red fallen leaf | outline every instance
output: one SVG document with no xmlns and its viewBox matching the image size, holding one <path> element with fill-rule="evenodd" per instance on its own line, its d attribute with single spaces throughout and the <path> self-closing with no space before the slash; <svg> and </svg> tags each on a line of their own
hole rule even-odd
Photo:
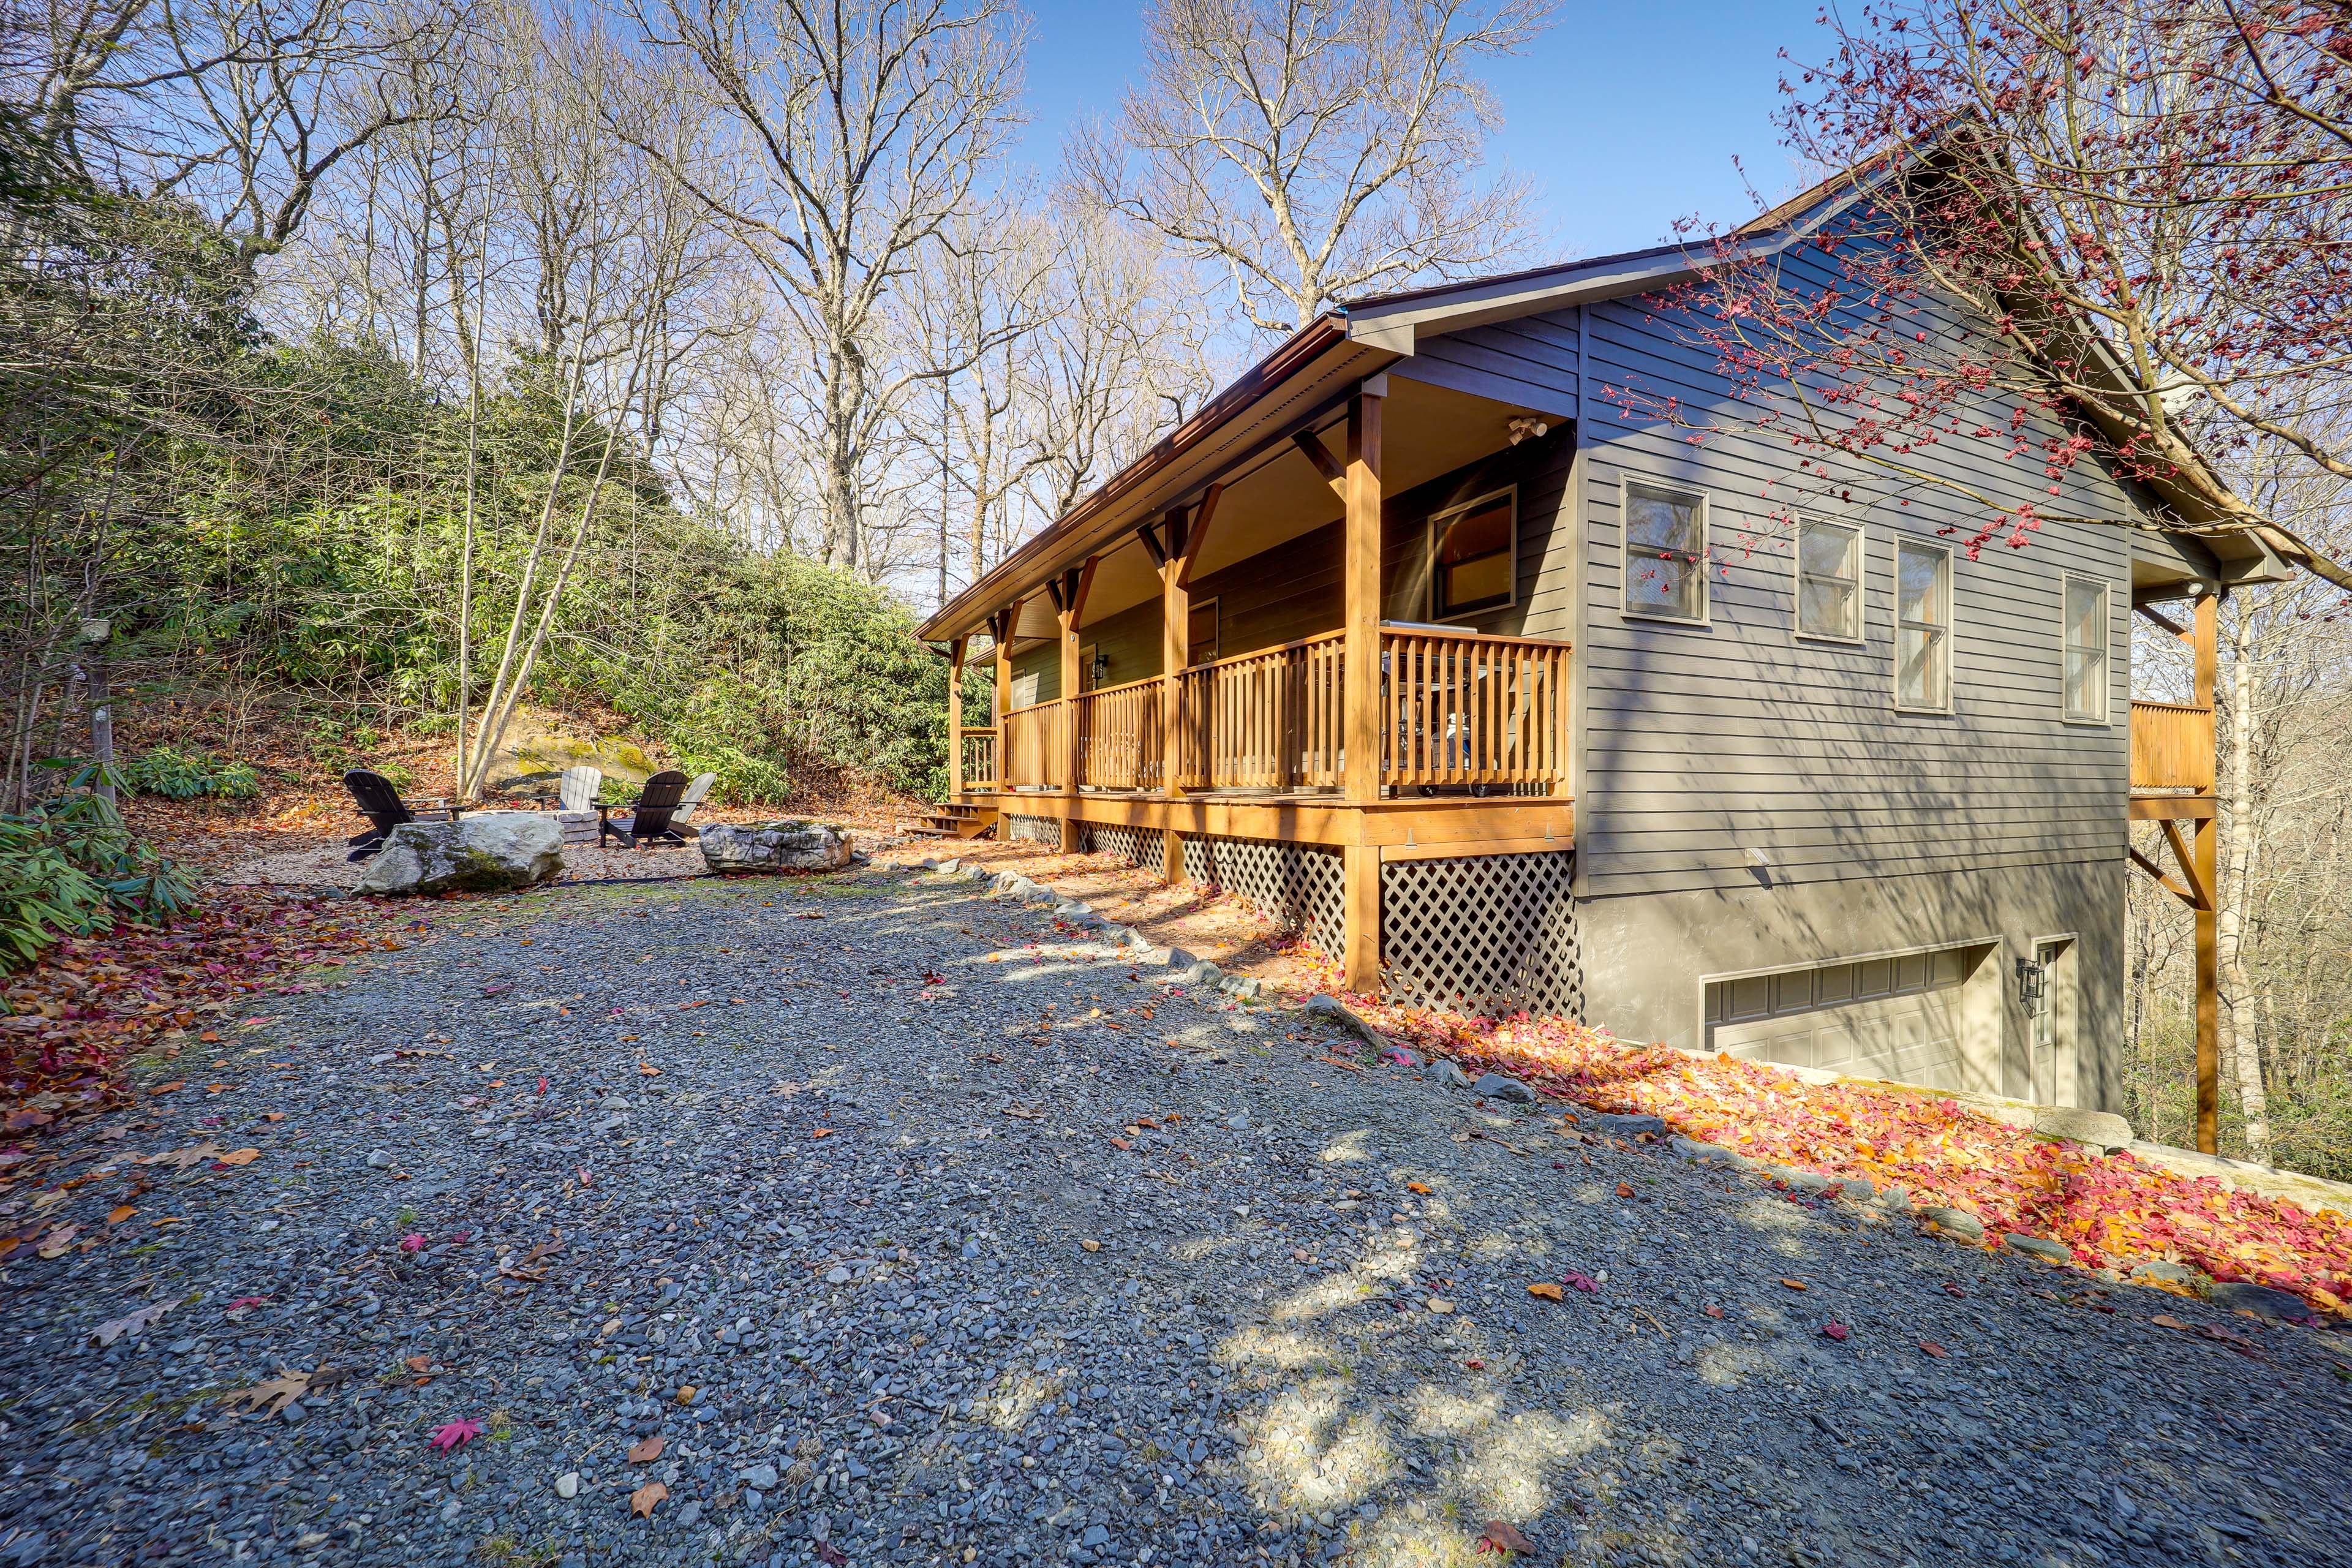
<svg viewBox="0 0 2352 1568">
<path fill-rule="evenodd" d="M 537 1081 L 537 1093 L 543 1096 L 547 1093 L 550 1079 L 544 1076 L 540 1076 Z"/>
<path fill-rule="evenodd" d="M 1500 1521 L 1489 1521 L 1481 1531 L 1475 1550 L 1480 1552 L 1532 1554 L 1535 1549 L 1523 1534 L 1509 1523 Z"/>
<path fill-rule="evenodd" d="M 851 1561 L 845 1553 L 828 1541 L 818 1544 L 817 1552 L 820 1561 L 827 1564 L 829 1568 L 842 1568 Z"/>
<path fill-rule="evenodd" d="M 234 1300 L 225 1306 L 224 1311 L 234 1311 L 267 1303 L 270 1298 L 264 1296 L 245 1296 Z"/>
<path fill-rule="evenodd" d="M 1947 1358 L 1949 1353 L 1947 1349 L 1935 1342 L 1922 1341 L 1919 1344 L 1919 1349 L 1929 1356 L 1939 1359 Z"/>
<path fill-rule="evenodd" d="M 452 1451 L 472 1438 L 480 1435 L 482 1429 L 478 1424 L 469 1419 L 462 1419 L 439 1426 L 431 1436 L 431 1446 L 439 1452 Z"/>
<path fill-rule="evenodd" d="M 1485 1363 L 1482 1359 L 1471 1359 L 1464 1363 L 1465 1369 L 1473 1371 L 1480 1371 L 1484 1369 Z"/>
<path fill-rule="evenodd" d="M 1725 1315 L 1724 1310 L 1720 1306 L 1710 1305 L 1703 1309 L 1706 1315 L 1713 1319 L 1722 1319 Z"/>
<path fill-rule="evenodd" d="M 1822 1327 L 1820 1333 L 1832 1341 L 1843 1342 L 1849 1337 L 1850 1331 L 1848 1326 L 1838 1321 L 1832 1320 Z"/>
<path fill-rule="evenodd" d="M 1580 1272 L 1571 1270 L 1563 1275 L 1562 1283 L 1581 1292 L 1597 1294 L 1600 1289 L 1598 1283 L 1591 1278 Z"/>
<path fill-rule="evenodd" d="M 1956 1283 L 1947 1281 L 1942 1288 L 1947 1294 L 1955 1298 L 1965 1298 L 1969 1293 Z"/>
<path fill-rule="evenodd" d="M 404 1253 L 415 1253 L 422 1250 L 426 1246 L 426 1238 L 419 1234 L 412 1233 L 402 1237 L 399 1243 L 399 1249 Z"/>
</svg>

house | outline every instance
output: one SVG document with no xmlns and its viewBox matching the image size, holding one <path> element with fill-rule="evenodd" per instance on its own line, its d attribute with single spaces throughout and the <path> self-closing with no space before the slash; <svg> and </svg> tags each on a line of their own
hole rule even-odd
<svg viewBox="0 0 2352 1568">
<path fill-rule="evenodd" d="M 2210 1052 L 2213 605 L 2229 584 L 2284 572 L 2262 544 L 2154 529 L 2049 524 L 2027 550 L 1957 549 L 1977 521 L 1939 491 L 1775 522 L 1764 490 L 1796 460 L 1783 438 L 1730 433 L 1704 441 L 1623 416 L 1601 388 L 1647 381 L 1699 405 L 1732 397 L 1706 355 L 1653 314 L 1660 291 L 1697 275 L 1689 252 L 1675 246 L 1368 300 L 1308 323 L 1156 447 L 929 618 L 920 635 L 994 664 L 994 712 L 957 729 L 945 826 L 1118 853 L 1171 878 L 1215 882 L 1297 923 L 1344 964 L 1349 987 L 1460 1011 L 1564 1013 L 1674 1046 L 2096 1109 L 2119 1100 L 2126 888 L 2134 859 L 2199 907 Z M 2129 621 L 2137 609 L 2195 643 L 2199 688 L 2189 705 L 2132 700 Z M 2065 475 L 2065 510 L 2164 525 L 2185 505 L 2086 461 Z M 1839 216 L 1827 186 L 1750 237 L 1779 245 Z M 1970 482 L 2026 500 L 2048 482 L 2034 465 L 1988 465 Z M 2179 860 L 2177 875 L 2131 849 L 2134 819 L 2162 820 Z"/>
</svg>

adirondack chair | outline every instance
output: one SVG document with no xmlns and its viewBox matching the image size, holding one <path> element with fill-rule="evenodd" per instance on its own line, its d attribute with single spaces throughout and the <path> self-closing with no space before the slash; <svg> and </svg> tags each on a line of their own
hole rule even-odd
<svg viewBox="0 0 2352 1568">
<path fill-rule="evenodd" d="M 637 801 L 625 809 L 625 815 L 615 820 L 611 807 L 599 807 L 604 815 L 600 822 L 600 847 L 606 836 L 617 836 L 629 847 L 644 847 L 655 845 L 682 846 L 686 839 L 671 825 L 688 782 L 682 771 L 667 770 L 649 777 Z"/>
<path fill-rule="evenodd" d="M 698 830 L 686 826 L 715 782 L 715 773 L 706 772 L 695 776 L 686 788 L 677 809 L 671 817 L 671 826 L 688 838 L 698 837 Z"/>
<path fill-rule="evenodd" d="M 566 770 L 562 777 L 559 797 L 559 809 L 564 813 L 588 813 L 593 811 L 603 778 L 600 769 L 583 763 Z"/>
<path fill-rule="evenodd" d="M 415 813 L 404 803 L 394 785 L 380 774 L 362 768 L 347 772 L 342 780 L 353 798 L 360 813 L 372 823 L 369 830 L 346 839 L 352 847 L 346 860 L 358 863 L 377 854 L 395 826 L 416 819 Z"/>
</svg>

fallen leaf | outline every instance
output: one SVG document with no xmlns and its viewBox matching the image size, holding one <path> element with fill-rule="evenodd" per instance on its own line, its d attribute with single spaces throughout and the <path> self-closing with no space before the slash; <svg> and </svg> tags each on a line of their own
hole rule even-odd
<svg viewBox="0 0 2352 1568">
<path fill-rule="evenodd" d="M 469 1419 L 460 1419 L 436 1429 L 431 1437 L 432 1447 L 443 1452 L 451 1451 L 480 1434 L 482 1429 L 478 1424 Z"/>
<path fill-rule="evenodd" d="M 257 1148 L 247 1148 L 220 1155 L 213 1163 L 216 1166 L 244 1166 L 261 1157 L 262 1152 Z"/>
<path fill-rule="evenodd" d="M 1527 1289 L 1530 1296 L 1556 1302 L 1563 1300 L 1563 1290 L 1561 1285 L 1548 1281 L 1539 1281 L 1528 1285 Z"/>
<path fill-rule="evenodd" d="M 656 1481 L 634 1490 L 630 1495 L 630 1506 L 633 1513 L 639 1517 L 650 1518 L 659 1503 L 669 1496 L 666 1484 Z"/>
<path fill-rule="evenodd" d="M 1821 1334 L 1833 1341 L 1843 1342 L 1849 1337 L 1850 1331 L 1848 1326 L 1832 1319 L 1822 1328 Z"/>
<path fill-rule="evenodd" d="M 1478 1539 L 1480 1551 L 1505 1553 L 1532 1554 L 1535 1548 L 1519 1531 L 1506 1521 L 1490 1520 L 1485 1526 Z"/>
<path fill-rule="evenodd" d="M 347 1374 L 322 1366 L 315 1372 L 281 1372 L 280 1376 L 246 1389 L 233 1391 L 220 1396 L 222 1402 L 231 1404 L 244 1403 L 248 1410 L 257 1410 L 266 1405 L 273 1415 L 283 1411 L 288 1405 L 313 1391 L 344 1380 Z"/>
<path fill-rule="evenodd" d="M 1582 1273 L 1571 1270 L 1563 1275 L 1562 1283 L 1582 1292 L 1598 1294 L 1599 1285 L 1593 1279 Z"/>
<path fill-rule="evenodd" d="M 2158 1314 L 2149 1319 L 2154 1325 L 2182 1331 L 2194 1331 L 2194 1325 L 2168 1314 Z"/>
<path fill-rule="evenodd" d="M 1417 1194 L 1427 1194 L 1432 1192 L 1432 1188 L 1426 1184 L 1419 1182 L 1408 1182 L 1407 1190 Z"/>
<path fill-rule="evenodd" d="M 134 1216 L 140 1212 L 136 1207 L 127 1205 L 118 1206 L 110 1212 L 106 1217 L 106 1223 L 110 1225 L 118 1225 Z"/>
<path fill-rule="evenodd" d="M 1448 1300 L 1439 1297 L 1430 1297 L 1425 1303 L 1427 1310 L 1435 1314 L 1443 1315 L 1452 1313 L 1454 1310 L 1454 1304 Z"/>
<path fill-rule="evenodd" d="M 91 1337 L 99 1346 L 106 1347 L 127 1336 L 135 1337 L 185 1299 L 176 1297 L 156 1302 L 134 1310 L 121 1318 L 100 1324 L 92 1331 Z"/>
<path fill-rule="evenodd" d="M 1706 1315 L 1713 1319 L 1720 1320 L 1726 1315 L 1721 1306 L 1710 1305 L 1703 1309 Z"/>
<path fill-rule="evenodd" d="M 44 1260 L 54 1260 L 63 1256 L 79 1234 L 79 1226 L 68 1225 L 53 1229 L 43 1240 L 37 1249 L 37 1256 Z"/>
<path fill-rule="evenodd" d="M 405 1358 L 403 1363 L 407 1370 L 421 1376 L 428 1373 L 431 1364 L 430 1355 L 421 1353 Z"/>
<path fill-rule="evenodd" d="M 1635 1190 L 1628 1184 L 1622 1182 L 1616 1185 L 1616 1193 L 1621 1198 L 1631 1199 L 1636 1196 Z"/>
<path fill-rule="evenodd" d="M 1936 1342 L 1924 1341 L 1919 1342 L 1919 1349 L 1929 1356 L 1938 1359 L 1947 1358 L 1949 1353 L 1946 1348 Z"/>
<path fill-rule="evenodd" d="M 628 1449 L 626 1457 L 629 1463 L 640 1465 L 653 1462 L 660 1457 L 666 1447 L 666 1440 L 663 1436 L 656 1434 L 645 1438 Z"/>
<path fill-rule="evenodd" d="M 1942 1287 L 1943 1290 L 1949 1296 L 1956 1298 L 1964 1298 L 1969 1294 L 1966 1290 L 1956 1283 L 1948 1281 Z"/>
<path fill-rule="evenodd" d="M 1805 1291 L 1810 1288 L 1802 1281 L 1784 1277 L 1779 1280 L 1784 1287 L 1796 1291 Z"/>
</svg>

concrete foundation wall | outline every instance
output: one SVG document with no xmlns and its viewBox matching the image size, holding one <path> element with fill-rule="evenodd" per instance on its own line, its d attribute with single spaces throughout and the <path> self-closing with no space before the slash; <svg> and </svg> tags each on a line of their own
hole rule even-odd
<svg viewBox="0 0 2352 1568">
<path fill-rule="evenodd" d="M 1800 968 L 1897 952 L 1992 942 L 1995 948 L 1965 984 L 1963 1040 L 1972 1080 L 1990 1092 L 2031 1099 L 2031 1018 L 2019 994 L 2014 961 L 2033 955 L 2036 942 L 2071 935 L 2076 947 L 2053 977 L 2059 1103 L 2101 1110 L 2120 1110 L 2123 1038 L 2124 914 L 2127 863 L 2116 860 L 1771 886 L 1761 870 L 1752 887 L 1581 900 L 1577 906 L 1586 1018 L 1625 1039 L 1700 1049 L 1707 1044 L 1704 1004 L 1707 983 L 1744 973 Z"/>
</svg>

